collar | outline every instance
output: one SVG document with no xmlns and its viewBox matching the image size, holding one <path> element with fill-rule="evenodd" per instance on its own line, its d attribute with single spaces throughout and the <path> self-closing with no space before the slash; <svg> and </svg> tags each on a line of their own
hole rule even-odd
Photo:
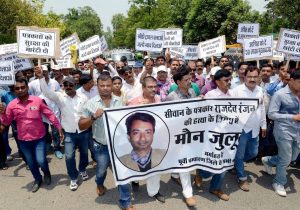
<svg viewBox="0 0 300 210">
<path fill-rule="evenodd" d="M 28 98 L 25 102 L 32 101 L 33 101 L 33 98 L 30 94 Z M 23 103 L 17 96 L 16 101 L 17 99 L 17 103 Z"/>
</svg>

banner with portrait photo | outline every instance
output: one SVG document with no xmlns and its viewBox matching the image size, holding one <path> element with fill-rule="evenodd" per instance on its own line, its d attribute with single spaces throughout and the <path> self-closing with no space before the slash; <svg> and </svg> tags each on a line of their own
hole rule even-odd
<svg viewBox="0 0 300 210">
<path fill-rule="evenodd" d="M 128 183 L 134 180 L 142 180 L 157 174 L 176 172 L 185 172 L 197 169 L 203 169 L 215 173 L 221 173 L 233 167 L 238 140 L 243 128 L 249 117 L 256 109 L 258 105 L 258 99 L 226 98 L 218 98 L 220 99 L 190 100 L 177 101 L 133 107 L 124 107 L 117 109 L 106 109 L 104 115 L 105 127 L 113 171 L 116 184 L 121 184 Z"/>
</svg>

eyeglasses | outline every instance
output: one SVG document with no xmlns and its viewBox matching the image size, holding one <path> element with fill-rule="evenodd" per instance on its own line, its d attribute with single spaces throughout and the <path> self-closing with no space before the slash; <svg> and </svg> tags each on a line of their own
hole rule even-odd
<svg viewBox="0 0 300 210">
<path fill-rule="evenodd" d="M 14 87 L 14 90 L 25 90 L 26 88 L 26 86 L 22 86 L 18 87 Z"/>
<path fill-rule="evenodd" d="M 196 72 L 196 69 L 191 69 L 191 72 Z"/>
<path fill-rule="evenodd" d="M 64 83 L 63 86 L 66 87 L 74 87 L 74 85 L 70 83 Z"/>
</svg>

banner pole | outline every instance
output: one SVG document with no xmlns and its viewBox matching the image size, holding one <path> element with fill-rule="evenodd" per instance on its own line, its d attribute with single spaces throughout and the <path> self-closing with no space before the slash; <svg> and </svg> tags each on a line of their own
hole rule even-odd
<svg viewBox="0 0 300 210">
<path fill-rule="evenodd" d="M 300 68 L 299 67 L 299 61 L 297 61 L 296 64 L 296 69 Z"/>
<path fill-rule="evenodd" d="M 260 66 L 259 60 L 256 60 L 257 64 L 257 67 L 259 70 Z"/>
<path fill-rule="evenodd" d="M 287 62 L 285 68 L 287 71 L 289 66 L 291 55 L 292 54 L 288 54 Z"/>
</svg>

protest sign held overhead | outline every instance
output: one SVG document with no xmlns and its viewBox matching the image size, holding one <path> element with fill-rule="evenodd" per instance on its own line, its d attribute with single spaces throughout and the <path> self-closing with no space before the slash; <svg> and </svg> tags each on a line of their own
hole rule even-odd
<svg viewBox="0 0 300 210">
<path fill-rule="evenodd" d="M 14 44 L 8 44 L 0 45 L 0 55 L 15 53 L 19 52 L 18 51 L 18 47 L 17 43 L 12 43 Z"/>
<path fill-rule="evenodd" d="M 176 172 L 185 172 L 200 168 L 215 173 L 221 173 L 233 167 L 239 137 L 245 124 L 252 113 L 258 107 L 258 99 L 226 99 L 223 98 L 219 99 L 197 100 L 187 100 L 169 103 L 156 104 L 134 107 L 123 107 L 119 109 L 109 109 L 105 111 L 105 126 L 112 166 L 114 173 L 116 184 L 123 184 L 135 180 L 141 180 L 157 174 Z M 134 130 L 138 130 L 139 126 L 134 121 L 140 114 L 151 121 L 153 131 L 149 137 L 149 144 L 147 148 L 151 148 L 151 163 L 150 167 L 142 168 L 131 158 L 131 152 L 141 148 L 134 144 L 133 137 L 133 123 L 136 127 Z"/>
<path fill-rule="evenodd" d="M 101 51 L 103 52 L 108 49 L 108 45 L 106 40 L 105 37 L 106 36 L 101 36 L 100 40 L 101 46 Z"/>
<path fill-rule="evenodd" d="M 276 49 L 279 52 L 281 52 L 292 55 L 300 55 L 300 31 L 293 30 L 281 28 L 280 33 Z"/>
<path fill-rule="evenodd" d="M 15 72 L 18 71 L 30 69 L 32 69 L 34 66 L 31 60 L 31 59 L 26 58 L 22 58 L 18 57 L 16 53 L 12 54 L 9 54 L 0 56 L 0 62 L 7 61 L 12 61 L 14 66 L 14 70 Z"/>
<path fill-rule="evenodd" d="M 163 48 L 168 48 L 181 47 L 182 45 L 182 29 L 175 29 L 168 28 L 164 29 L 157 29 L 165 32 L 164 39 Z"/>
<path fill-rule="evenodd" d="M 136 50 L 145 51 L 159 52 L 161 51 L 163 47 L 164 37 L 164 31 L 153 30 L 137 29 L 136 31 L 135 44 L 135 48 Z"/>
<path fill-rule="evenodd" d="M 273 55 L 273 36 L 261 36 L 263 37 L 244 39 L 244 45 L 243 43 L 244 49 L 243 53 L 244 57 L 244 60 L 247 61 L 265 59 L 272 59 Z"/>
<path fill-rule="evenodd" d="M 170 48 L 170 52 L 169 50 L 171 58 L 177 58 L 184 59 L 185 49 L 181 47 L 177 47 L 179 48 Z"/>
<path fill-rule="evenodd" d="M 200 58 L 205 58 L 210 57 L 214 55 L 222 53 L 226 51 L 226 42 L 225 37 L 224 35 L 219 37 L 205 41 L 199 43 L 198 46 L 199 53 L 198 56 Z"/>
<path fill-rule="evenodd" d="M 198 58 L 198 46 L 196 45 L 182 45 L 182 48 L 185 49 L 184 52 L 184 59 L 187 60 L 197 60 Z"/>
<path fill-rule="evenodd" d="M 12 61 L 1 61 L 0 64 L 0 86 L 5 86 L 14 85 L 15 81 L 14 74 L 15 74 L 14 70 L 14 66 Z"/>
<path fill-rule="evenodd" d="M 274 60 L 283 61 L 284 59 L 284 53 L 280 52 L 279 52 L 275 50 L 277 45 L 277 40 L 273 40 L 273 56 L 272 60 Z"/>
<path fill-rule="evenodd" d="M 248 38 L 255 38 L 259 36 L 259 25 L 260 27 L 259 23 L 239 23 L 238 25 L 237 42 L 238 43 L 243 43 L 243 39 Z"/>
<path fill-rule="evenodd" d="M 70 46 L 75 45 L 77 48 L 78 50 L 78 46 L 80 42 L 79 38 L 77 34 L 78 33 L 75 33 L 70 36 L 60 41 L 60 46 L 61 54 L 63 57 L 66 56 L 66 55 L 71 53 L 70 50 Z"/>
<path fill-rule="evenodd" d="M 59 29 L 53 28 L 43 28 L 33 27 L 17 26 L 18 54 L 19 57 L 30 58 L 60 58 L 59 36 L 60 37 Z"/>
<path fill-rule="evenodd" d="M 101 48 L 101 44 L 100 39 L 98 35 L 96 35 L 89 38 L 85 41 L 80 43 L 79 46 L 79 61 L 84 61 L 93 58 L 102 54 Z"/>
<path fill-rule="evenodd" d="M 73 68 L 74 66 L 72 62 L 72 60 L 71 55 L 67 55 L 59 59 L 56 59 L 57 65 L 61 66 L 59 67 L 62 68 Z"/>
</svg>

